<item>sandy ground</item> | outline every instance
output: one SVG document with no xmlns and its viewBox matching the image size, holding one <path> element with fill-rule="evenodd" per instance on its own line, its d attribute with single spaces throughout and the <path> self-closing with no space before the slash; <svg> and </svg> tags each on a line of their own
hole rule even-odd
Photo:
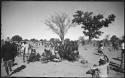
<svg viewBox="0 0 125 78">
<path fill-rule="evenodd" d="M 83 64 L 78 61 L 76 62 L 69 62 L 65 60 L 62 60 L 64 61 L 58 63 L 54 62 L 44 63 L 44 64 L 40 62 L 34 62 L 28 63 L 30 64 L 24 63 L 22 62 L 22 58 L 20 57 L 16 57 L 16 61 L 15 62 L 19 63 L 13 67 L 13 71 L 14 70 L 20 67 L 21 66 L 25 66 L 24 69 L 23 69 L 12 74 L 11 77 L 27 77 L 25 76 L 30 77 L 91 77 L 91 75 L 86 74 L 86 70 L 87 71 L 91 68 L 93 64 L 98 64 L 98 62 L 99 56 L 98 56 L 93 53 L 96 53 L 96 48 L 92 46 L 88 45 L 84 46 L 79 47 L 80 56 L 85 59 L 88 60 L 88 64 Z M 120 62 L 112 59 L 113 58 L 119 57 L 120 55 L 120 51 L 118 51 L 110 52 L 106 46 L 104 49 L 104 53 L 108 56 L 110 60 L 116 62 L 118 64 L 120 64 Z M 110 70 L 109 78 L 110 77 L 124 77 L 124 74 L 122 73 L 117 72 L 113 70 Z M 1 64 L 1 72 L 2 70 L 1 75 L 3 76 L 7 75 L 3 72 L 5 72 L 4 68 Z M 44 47 L 41 47 L 37 49 L 37 51 L 42 52 Z"/>
</svg>

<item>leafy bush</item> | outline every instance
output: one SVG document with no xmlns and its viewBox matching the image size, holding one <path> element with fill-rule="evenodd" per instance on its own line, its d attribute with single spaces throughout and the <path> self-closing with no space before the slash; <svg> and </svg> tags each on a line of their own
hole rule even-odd
<svg viewBox="0 0 125 78">
<path fill-rule="evenodd" d="M 113 35 L 110 40 L 112 44 L 112 46 L 114 50 L 118 50 L 120 46 L 120 39 L 115 35 Z"/>
<path fill-rule="evenodd" d="M 73 41 L 68 41 L 70 42 L 63 44 L 65 45 L 60 45 L 59 48 L 59 53 L 61 57 L 61 58 L 66 59 L 70 61 L 76 61 L 78 58 L 79 57 L 78 46 L 77 42 Z"/>
</svg>

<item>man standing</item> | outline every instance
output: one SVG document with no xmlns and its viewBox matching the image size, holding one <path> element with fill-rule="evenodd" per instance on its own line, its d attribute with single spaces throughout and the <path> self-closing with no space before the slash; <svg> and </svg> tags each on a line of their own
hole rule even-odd
<svg viewBox="0 0 125 78">
<path fill-rule="evenodd" d="M 23 59 L 24 63 L 26 60 L 28 63 L 29 55 L 29 44 L 25 42 L 24 43 L 23 47 L 24 47 Z"/>
<path fill-rule="evenodd" d="M 2 53 L 2 57 L 4 62 L 5 69 L 7 73 L 8 77 L 10 74 L 10 73 L 12 70 L 13 61 L 17 53 L 17 48 L 14 44 L 10 43 L 10 39 L 6 39 L 5 44 L 6 45 L 3 45 L 1 49 Z"/>
<path fill-rule="evenodd" d="M 121 51 L 122 49 L 121 56 L 121 63 L 120 67 L 124 69 L 124 53 L 125 55 L 124 50 L 124 41 L 123 39 L 121 46 Z"/>
<path fill-rule="evenodd" d="M 103 53 L 103 51 L 104 47 L 102 42 L 101 42 L 98 47 L 98 51 L 99 55 L 101 53 Z"/>
</svg>

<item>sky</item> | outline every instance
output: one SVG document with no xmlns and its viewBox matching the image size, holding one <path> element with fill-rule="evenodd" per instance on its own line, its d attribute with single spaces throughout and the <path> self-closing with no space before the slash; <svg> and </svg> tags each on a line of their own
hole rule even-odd
<svg viewBox="0 0 125 78">
<path fill-rule="evenodd" d="M 62 12 L 67 13 L 72 19 L 73 14 L 78 10 L 85 11 L 83 12 L 87 11 L 91 12 L 91 11 L 95 14 L 103 13 L 106 18 L 109 14 L 115 14 L 116 16 L 116 17 L 115 21 L 111 24 L 110 24 L 108 28 L 103 28 L 100 30 L 104 32 L 105 33 L 101 35 L 99 39 L 103 39 L 106 35 L 110 35 L 110 37 L 113 35 L 120 37 L 123 35 L 124 35 L 124 3 L 122 2 L 102 2 L 104 1 L 99 2 L 95 1 L 97 2 L 77 1 L 38 1 L 2 1 L 1 24 L 2 38 L 5 39 L 6 37 L 10 37 L 10 38 L 15 35 L 19 35 L 24 39 L 30 39 L 34 38 L 39 40 L 41 39 L 45 39 L 49 40 L 51 38 L 59 38 L 49 27 L 44 24 L 45 20 L 46 19 L 56 13 L 60 13 Z M 65 36 L 65 38 L 68 38 L 72 40 L 77 40 L 81 35 L 82 37 L 83 35 L 86 40 L 88 37 L 84 36 L 83 30 L 81 27 L 81 26 L 78 25 L 75 27 L 70 28 Z"/>
</svg>

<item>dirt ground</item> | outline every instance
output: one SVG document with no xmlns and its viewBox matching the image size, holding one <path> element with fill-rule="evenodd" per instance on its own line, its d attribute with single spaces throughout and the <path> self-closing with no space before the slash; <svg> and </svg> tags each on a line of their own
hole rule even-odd
<svg viewBox="0 0 125 78">
<path fill-rule="evenodd" d="M 87 74 L 86 75 L 86 71 L 87 71 L 91 68 L 93 64 L 98 64 L 99 56 L 94 54 L 95 52 L 96 54 L 96 47 L 94 47 L 91 45 L 86 45 L 84 46 L 80 46 L 79 49 L 80 56 L 88 61 L 88 64 L 83 64 L 78 61 L 74 62 L 71 62 L 64 60 L 63 61 L 58 63 L 56 62 L 52 62 L 44 63 L 44 64 L 40 62 L 32 62 L 28 64 L 27 63 L 23 63 L 22 58 L 23 57 L 18 57 L 14 58 L 17 59 L 14 61 L 18 64 L 14 66 L 13 65 L 13 70 L 14 70 L 11 75 L 11 77 L 91 77 L 91 75 Z M 110 53 L 109 48 L 110 47 L 105 47 L 104 49 L 104 53 L 109 57 L 110 61 L 114 62 L 115 63 L 120 64 L 120 61 L 119 61 L 113 58 L 121 57 L 120 56 L 120 51 L 111 51 Z M 124 77 L 124 74 L 114 70 L 110 70 L 109 77 Z M 1 76 L 6 76 L 5 70 L 2 62 L 1 64 Z M 42 52 L 43 52 L 43 48 L 45 47 L 41 46 L 37 49 L 37 51 Z"/>
</svg>

